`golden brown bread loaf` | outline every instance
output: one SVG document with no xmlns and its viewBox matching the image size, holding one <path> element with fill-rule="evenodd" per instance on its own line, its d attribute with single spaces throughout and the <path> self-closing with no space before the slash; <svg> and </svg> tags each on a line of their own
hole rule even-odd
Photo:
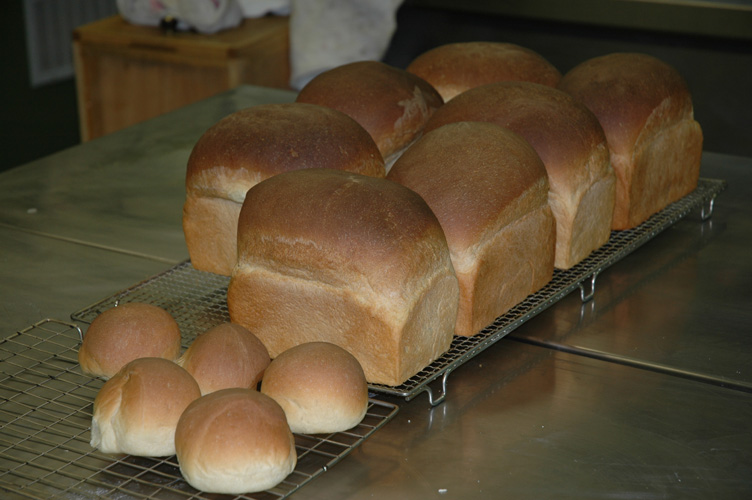
<svg viewBox="0 0 752 500">
<path fill-rule="evenodd" d="M 91 436 L 91 445 L 105 453 L 123 453 L 141 456 L 169 456 L 175 453 L 174 437 L 179 418 L 189 404 L 201 396 L 199 386 L 189 373 L 172 361 L 161 358 L 140 358 L 130 362 L 104 384 L 94 400 Z"/>
<path fill-rule="evenodd" d="M 550 185 L 549 202 L 556 220 L 556 248 L 555 267 L 562 269 L 571 268 L 609 240 L 614 207 L 615 187 L 615 176 L 609 160 L 609 152 L 604 133 L 595 115 L 571 96 L 555 88 L 529 82 L 502 82 L 485 85 L 466 91 L 440 109 L 427 124 L 426 132 L 448 123 L 471 120 L 495 123 L 517 133 L 533 146 L 545 165 Z"/>
<path fill-rule="evenodd" d="M 183 228 L 192 265 L 197 269 L 229 276 L 235 264 L 237 239 L 237 218 L 247 190 L 259 181 L 284 171 L 314 168 L 342 169 L 379 177 L 385 176 L 384 163 L 379 151 L 369 134 L 349 116 L 330 108 L 308 104 L 286 103 L 261 105 L 238 111 L 222 119 L 203 134 L 194 146 L 188 161 L 186 179 L 186 199 L 183 211 Z"/>
<path fill-rule="evenodd" d="M 294 437 L 287 424 L 283 410 L 273 399 L 255 390 L 237 388 L 220 390 L 201 397 L 188 406 L 178 422 L 175 437 L 176 453 L 182 475 L 191 486 L 205 492 L 232 494 L 251 493 L 273 488 L 287 477 L 295 469 L 297 458 Z"/>
<path fill-rule="evenodd" d="M 371 134 L 386 162 L 387 171 L 393 162 L 405 148 L 419 136 L 427 119 L 443 102 L 438 92 L 429 84 L 412 73 L 377 61 L 361 61 L 343 65 L 321 73 L 309 82 L 298 94 L 296 102 L 324 105 L 342 111 L 357 121 Z"/>
<path fill-rule="evenodd" d="M 271 360 L 268 351 L 261 341 L 247 329 L 237 324 L 223 323 L 212 328 L 196 337 L 186 351 L 176 362 L 183 367 L 196 379 L 203 395 L 225 388 L 245 388 L 256 389 Z"/>
<path fill-rule="evenodd" d="M 445 44 L 434 48 L 418 56 L 407 66 L 407 71 L 415 74 L 428 82 L 440 93 L 445 103 L 464 91 L 486 84 L 504 81 L 527 81 L 555 87 L 561 78 L 561 74 L 557 68 L 535 51 L 515 44 L 499 42 L 475 41 Z"/>
<path fill-rule="evenodd" d="M 369 382 L 398 385 L 416 373 L 449 348 L 456 319 L 459 291 L 444 233 L 436 217 L 422 198 L 412 191 L 394 182 L 347 172 L 324 169 L 310 169 L 279 174 L 260 183 L 250 189 L 240 214 L 238 237 L 239 258 L 228 288 L 227 304 L 231 320 L 248 328 L 264 343 L 273 358 L 295 345 L 312 341 L 326 341 L 340 346 L 355 356 L 361 364 Z"/>
<path fill-rule="evenodd" d="M 179 357 L 181 348 L 181 333 L 178 325 L 172 316 L 162 308 L 149 304 L 133 302 L 121 304 L 103 312 L 94 319 L 88 328 L 78 352 L 79 365 L 84 373 L 106 379 L 111 377 L 130 361 L 143 357 L 160 357 L 174 361 Z"/>
<path fill-rule="evenodd" d="M 691 95 L 683 78 L 674 68 L 653 56 L 635 53 L 613 53 L 588 60 L 571 69 L 562 79 L 559 88 L 580 100 L 597 116 L 605 132 L 610 149 L 612 164 L 617 176 L 616 203 L 613 221 L 613 229 L 628 229 L 639 225 L 656 212 L 694 190 L 698 182 L 703 138 L 700 126 L 694 119 Z"/>
<path fill-rule="evenodd" d="M 285 412 L 288 423 L 293 432 L 311 434 L 340 432 L 353 428 L 363 420 L 368 406 L 368 386 L 362 367 L 355 357 L 340 347 L 327 342 L 307 342 L 288 349 L 274 359 L 267 370 L 262 383 L 261 392 L 269 396 L 279 403 Z"/>
<path fill-rule="evenodd" d="M 535 151 L 524 139 L 510 131 L 494 124 L 482 122 L 463 122 L 445 125 L 428 132 L 404 153 L 386 177 L 414 190 L 424 198 L 441 223 L 446 235 L 454 268 L 460 284 L 460 303 L 455 333 L 464 336 L 474 335 L 529 295 L 546 285 L 551 279 L 554 267 L 555 223 L 548 202 L 549 185 L 545 168 Z"/>
</svg>

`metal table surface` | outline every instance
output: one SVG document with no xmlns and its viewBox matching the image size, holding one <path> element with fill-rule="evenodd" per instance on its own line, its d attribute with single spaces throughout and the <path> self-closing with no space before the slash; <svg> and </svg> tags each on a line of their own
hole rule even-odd
<svg viewBox="0 0 752 500">
<path fill-rule="evenodd" d="M 752 281 L 751 252 L 752 220 L 749 201 L 750 189 L 747 181 L 752 163 L 744 158 L 705 154 L 702 175 L 728 180 L 728 188 L 717 197 L 712 217 L 703 223 L 697 213 L 689 216 L 597 278 L 594 301 L 584 304 L 575 296 L 569 296 L 559 304 L 515 331 L 510 338 L 582 354 L 726 385 L 752 392 L 752 360 L 748 355 L 752 350 L 752 324 L 749 313 Z M 536 321 L 553 323 L 553 328 L 542 328 Z"/>
<path fill-rule="evenodd" d="M 171 263 L 185 260 L 188 256 L 183 237 L 181 222 L 183 202 L 185 198 L 185 168 L 192 147 L 203 132 L 218 120 L 237 109 L 259 103 L 286 102 L 295 100 L 292 92 L 249 86 L 245 86 L 134 126 L 63 151 L 21 167 L 3 172 L 0 187 L 0 225 L 36 232 L 90 246 L 95 246 Z"/>
<path fill-rule="evenodd" d="M 752 377 L 749 354 L 752 343 L 752 240 L 751 159 L 708 153 L 703 156 L 702 176 L 727 180 L 728 188 L 718 196 L 712 218 L 704 222 L 694 213 L 597 277 L 594 301 L 583 304 L 574 292 L 462 366 L 449 376 L 445 402 L 432 408 L 422 395 L 412 400 L 390 399 L 401 407 L 396 417 L 338 464 L 293 494 L 293 498 L 610 498 L 749 498 L 752 494 Z M 291 93 L 252 87 L 241 87 L 183 109 L 0 174 L 0 339 L 48 316 L 66 320 L 71 313 L 187 258 L 180 221 L 185 163 L 193 143 L 208 126 L 235 109 L 259 103 L 291 101 Z"/>
</svg>

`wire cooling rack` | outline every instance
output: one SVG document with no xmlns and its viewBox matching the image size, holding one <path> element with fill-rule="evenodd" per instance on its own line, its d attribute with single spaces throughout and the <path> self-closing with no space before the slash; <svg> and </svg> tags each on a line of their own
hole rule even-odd
<svg viewBox="0 0 752 500">
<path fill-rule="evenodd" d="M 713 179 L 700 179 L 696 190 L 654 215 L 638 227 L 622 231 L 612 231 L 609 241 L 583 261 L 568 270 L 555 270 L 552 280 L 541 290 L 533 294 L 472 337 L 455 337 L 448 351 L 418 373 L 399 386 L 371 384 L 370 389 L 374 392 L 411 399 L 423 392 L 427 393 L 431 405 L 437 405 L 445 399 L 447 379 L 453 370 L 579 287 L 583 302 L 593 297 L 597 275 L 699 207 L 702 220 L 711 216 L 716 196 L 726 187 L 726 181 Z M 229 278 L 196 270 L 187 261 L 162 273 L 73 314 L 73 319 L 89 324 L 98 314 L 122 301 L 140 301 L 158 305 L 169 311 L 180 325 L 184 340 L 188 343 L 197 335 L 215 325 L 229 320 L 226 303 L 226 296 Z"/>
<path fill-rule="evenodd" d="M 268 500 L 285 498 L 341 460 L 396 414 L 398 406 L 371 399 L 364 420 L 350 431 L 317 435 L 294 434 L 298 460 L 295 470 L 275 488 L 257 494 L 236 496 L 210 495 L 195 490 L 182 479 L 176 457 L 149 458 L 126 455 L 116 456 L 101 453 L 89 445 L 93 401 L 104 381 L 81 374 L 76 357 L 82 332 L 77 325 L 53 320 L 44 320 L 0 342 L 0 499 L 48 499 L 52 498 L 95 499 L 107 498 L 128 499 L 203 499 L 234 498 Z"/>
</svg>

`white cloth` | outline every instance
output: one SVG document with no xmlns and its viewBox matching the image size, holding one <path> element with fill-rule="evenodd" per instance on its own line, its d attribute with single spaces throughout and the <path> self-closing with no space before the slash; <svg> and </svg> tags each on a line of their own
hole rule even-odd
<svg viewBox="0 0 752 500">
<path fill-rule="evenodd" d="M 117 0 L 117 6 L 120 13 L 128 22 L 138 25 L 153 26 L 159 26 L 163 19 L 171 18 L 176 21 L 178 30 L 186 30 L 193 29 L 199 32 L 208 34 L 235 27 L 241 23 L 244 17 L 244 13 L 238 0 Z"/>
<path fill-rule="evenodd" d="M 290 27 L 290 45 L 291 87 L 299 90 L 319 73 L 347 63 L 363 60 L 380 60 L 388 47 L 396 27 L 396 12 L 403 0 L 291 0 Z"/>
<path fill-rule="evenodd" d="M 211 34 L 219 31 L 236 27 L 242 23 L 243 19 L 243 13 L 237 0 L 177 0 L 178 8 L 179 11 L 177 17 L 184 22 L 200 33 Z"/>
<path fill-rule="evenodd" d="M 251 18 L 262 17 L 266 15 L 277 15 L 284 16 L 290 14 L 290 0 L 237 0 L 245 18 Z"/>
<path fill-rule="evenodd" d="M 213 33 L 239 25 L 243 18 L 270 15 L 290 15 L 290 41 L 291 87 L 299 90 L 319 73 L 347 63 L 363 60 L 380 60 L 388 47 L 396 27 L 396 13 L 403 0 L 117 0 L 117 5 L 122 16 L 131 23 L 158 27 L 163 19 L 170 17 L 177 21 L 177 28 L 182 30 L 193 29 L 201 33 Z"/>
<path fill-rule="evenodd" d="M 122 17 L 132 24 L 147 26 L 158 26 L 164 17 L 171 16 L 177 11 L 176 0 L 117 0 L 117 7 Z"/>
</svg>

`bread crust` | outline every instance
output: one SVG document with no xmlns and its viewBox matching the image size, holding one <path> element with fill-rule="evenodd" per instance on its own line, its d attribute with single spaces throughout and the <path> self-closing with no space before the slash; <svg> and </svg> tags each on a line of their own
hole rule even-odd
<svg viewBox="0 0 752 500">
<path fill-rule="evenodd" d="M 317 169 L 281 174 L 260 183 L 249 191 L 241 212 L 239 226 L 239 258 L 228 288 L 228 308 L 231 320 L 253 331 L 264 343 L 273 358 L 294 345 L 311 341 L 327 341 L 344 348 L 356 357 L 363 367 L 369 382 L 399 385 L 449 348 L 457 307 L 458 289 L 444 233 L 435 216 L 423 199 L 411 190 L 390 181 L 340 171 Z"/>
<path fill-rule="evenodd" d="M 368 405 L 368 386 L 362 367 L 355 357 L 340 347 L 327 342 L 311 342 L 300 344 L 285 351 L 275 358 L 267 370 L 260 391 L 269 396 L 279 403 L 285 412 L 290 429 L 296 433 L 314 434 L 340 432 L 353 428 L 364 419 Z"/>
<path fill-rule="evenodd" d="M 212 328 L 196 337 L 183 355 L 176 362 L 184 368 L 196 379 L 203 395 L 222 389 L 235 387 L 257 389 L 270 360 L 268 351 L 261 341 L 247 329 L 237 324 L 223 323 Z"/>
<path fill-rule="evenodd" d="M 103 312 L 94 319 L 88 328 L 78 352 L 78 358 L 81 369 L 84 373 L 108 380 L 130 361 L 143 357 L 159 357 L 174 361 L 179 357 L 181 348 L 181 334 L 178 324 L 170 314 L 160 307 L 144 303 L 133 302 L 121 304 Z"/>
<path fill-rule="evenodd" d="M 427 124 L 426 133 L 444 124 L 467 120 L 490 122 L 514 131 L 531 144 L 544 163 L 550 183 L 549 201 L 555 217 L 557 229 L 555 267 L 568 270 L 609 240 L 614 206 L 616 176 L 611 165 L 605 134 L 596 117 L 586 106 L 561 90 L 530 82 L 499 82 L 471 89 L 445 105 Z"/>
<path fill-rule="evenodd" d="M 298 94 L 296 102 L 324 105 L 343 112 L 352 117 L 370 133 L 386 161 L 387 171 L 396 156 L 418 137 L 430 115 L 444 103 L 441 96 L 430 84 L 412 73 L 377 61 L 358 61 L 333 68 L 320 74 L 310 81 Z"/>
<path fill-rule="evenodd" d="M 456 335 L 470 336 L 476 334 L 530 294 L 540 289 L 551 279 L 553 272 L 555 236 L 554 220 L 548 202 L 549 185 L 545 167 L 534 149 L 523 138 L 507 129 L 488 122 L 459 122 L 445 125 L 429 131 L 397 161 L 386 177 L 415 191 L 424 198 L 436 215 L 445 231 L 454 268 L 460 284 L 460 304 L 455 330 Z"/>
<path fill-rule="evenodd" d="M 199 398 L 188 407 L 180 418 L 175 435 L 175 448 L 182 475 L 191 486 L 206 492 L 233 494 L 251 493 L 273 488 L 283 480 L 295 469 L 297 458 L 294 437 L 287 424 L 283 410 L 274 400 L 254 390 L 236 388 L 220 390 Z"/>
<path fill-rule="evenodd" d="M 422 53 L 408 65 L 407 71 L 415 74 L 430 83 L 441 95 L 446 103 L 462 92 L 486 84 L 504 81 L 528 81 L 554 87 L 558 84 L 562 76 L 559 70 L 538 53 L 528 48 L 509 43 L 481 41 L 448 43 Z"/>
<path fill-rule="evenodd" d="M 94 400 L 91 437 L 91 445 L 105 453 L 124 453 L 139 456 L 168 456 L 175 453 L 174 439 L 176 426 L 181 415 L 190 403 L 200 397 L 200 390 L 197 383 L 189 373 L 172 361 L 149 357 L 132 360 L 102 386 Z"/>
<path fill-rule="evenodd" d="M 703 140 L 701 127 L 694 119 L 691 94 L 682 76 L 670 65 L 652 56 L 636 53 L 615 53 L 593 58 L 583 62 L 565 74 L 558 87 L 583 102 L 596 116 L 604 129 L 610 150 L 612 164 L 617 176 L 616 201 L 612 227 L 619 230 L 635 227 L 656 212 L 695 189 L 698 182 Z"/>
<path fill-rule="evenodd" d="M 227 116 L 208 129 L 197 141 L 188 160 L 186 178 L 186 199 L 183 210 L 183 226 L 186 242 L 193 266 L 198 269 L 229 276 L 235 264 L 237 253 L 237 219 L 247 190 L 262 180 L 282 172 L 299 169 L 320 168 L 341 169 L 377 177 L 385 177 L 384 160 L 370 135 L 356 121 L 344 114 L 328 107 L 298 103 L 282 103 L 261 105 L 237 111 Z"/>
</svg>

